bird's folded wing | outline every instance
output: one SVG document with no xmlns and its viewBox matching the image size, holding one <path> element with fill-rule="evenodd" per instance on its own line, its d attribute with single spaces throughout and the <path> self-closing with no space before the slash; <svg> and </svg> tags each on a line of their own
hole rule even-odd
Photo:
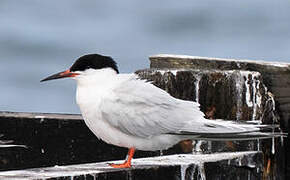
<svg viewBox="0 0 290 180">
<path fill-rule="evenodd" d="M 156 87 L 150 83 L 138 79 L 132 78 L 113 90 L 112 96 L 103 100 L 101 107 L 102 116 L 110 125 L 127 134 L 142 137 L 148 137 L 163 134 L 178 132 L 186 125 L 188 121 L 194 121 L 196 128 L 200 128 L 204 114 L 199 109 L 199 104 L 194 102 L 180 100 L 172 97 L 165 91 Z"/>
</svg>

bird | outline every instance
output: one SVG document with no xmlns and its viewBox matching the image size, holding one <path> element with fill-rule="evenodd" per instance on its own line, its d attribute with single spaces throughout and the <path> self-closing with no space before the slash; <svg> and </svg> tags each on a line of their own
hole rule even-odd
<svg viewBox="0 0 290 180">
<path fill-rule="evenodd" d="M 157 87 L 150 81 L 140 78 L 136 73 L 120 73 L 116 62 L 111 57 L 98 54 L 87 54 L 78 58 L 69 69 L 52 75 L 42 80 L 40 82 L 69 77 L 76 80 L 76 100 L 85 123 L 95 136 L 109 144 L 127 148 L 129 149 L 127 157 L 123 163 L 119 164 L 108 164 L 114 168 L 130 168 L 132 159 L 134 155 L 135 150 L 149 151 L 162 150 L 167 149 L 181 141 L 189 139 L 196 140 L 244 140 L 268 138 L 276 135 L 272 133 L 263 132 L 261 131 L 269 126 L 265 125 L 239 123 L 234 121 L 214 120 L 206 119 L 204 114 L 200 109 L 200 104 L 197 102 L 178 99 L 173 97 L 164 90 Z"/>
</svg>

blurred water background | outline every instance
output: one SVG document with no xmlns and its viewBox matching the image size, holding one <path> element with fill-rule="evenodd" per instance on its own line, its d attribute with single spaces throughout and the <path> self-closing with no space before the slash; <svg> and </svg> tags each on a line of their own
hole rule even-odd
<svg viewBox="0 0 290 180">
<path fill-rule="evenodd" d="M 53 73 L 67 69 L 78 56 L 88 53 L 99 53 L 112 56 L 118 63 L 121 72 L 132 72 L 138 69 L 149 67 L 148 56 L 161 53 L 180 54 L 201 56 L 248 59 L 260 59 L 274 61 L 290 62 L 290 2 L 284 1 L 245 0 L 241 1 L 220 0 L 216 1 L 205 0 L 201 1 L 186 0 L 182 1 L 170 0 L 155 0 L 139 1 L 133 0 L 115 1 L 111 0 L 101 1 L 66 0 L 59 1 L 55 0 L 46 1 L 32 0 L 0 0 L 0 111 L 45 112 L 79 113 L 75 100 L 75 85 L 73 80 L 63 80 L 39 83 L 39 80 Z"/>
</svg>

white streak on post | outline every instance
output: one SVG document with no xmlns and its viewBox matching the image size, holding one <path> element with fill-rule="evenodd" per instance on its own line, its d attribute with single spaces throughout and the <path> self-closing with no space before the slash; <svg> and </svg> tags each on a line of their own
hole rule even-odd
<svg viewBox="0 0 290 180">
<path fill-rule="evenodd" d="M 240 72 L 239 73 L 238 71 L 237 76 L 235 79 L 236 87 L 237 99 L 236 97 L 237 101 L 237 104 L 236 119 L 239 120 L 241 119 L 242 111 L 241 113 L 242 101 L 242 94 L 243 84 L 245 83 L 244 80 L 244 79 Z"/>
<path fill-rule="evenodd" d="M 188 167 L 188 165 L 181 165 L 180 168 L 180 179 L 183 180 L 187 180 L 185 179 L 186 177 L 186 171 Z"/>
<path fill-rule="evenodd" d="M 199 93 L 200 85 L 199 84 L 201 79 L 201 75 L 199 74 L 198 74 L 195 76 L 196 80 L 194 84 L 195 84 L 195 89 L 196 93 L 195 91 L 195 98 L 196 96 L 195 100 L 198 104 L 199 102 Z"/>
</svg>

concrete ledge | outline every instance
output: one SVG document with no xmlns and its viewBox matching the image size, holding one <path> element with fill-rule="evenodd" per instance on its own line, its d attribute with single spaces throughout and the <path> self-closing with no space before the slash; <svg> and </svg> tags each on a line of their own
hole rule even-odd
<svg viewBox="0 0 290 180">
<path fill-rule="evenodd" d="M 22 170 L 6 171 L 0 172 L 0 179 L 14 180 L 35 179 L 152 179 L 175 179 L 177 174 L 180 179 L 191 179 L 195 177 L 212 179 L 223 178 L 219 176 L 235 175 L 235 178 L 251 177 L 251 179 L 260 179 L 262 167 L 260 166 L 262 159 L 261 153 L 254 151 L 250 151 L 246 152 L 221 153 L 209 154 L 188 154 L 174 155 L 134 159 L 132 162 L 133 167 L 129 169 L 113 169 L 106 164 L 110 162 L 95 163 L 61 166 L 57 166 L 45 168 L 38 168 Z M 115 163 L 119 163 L 122 161 L 110 161 Z"/>
</svg>

